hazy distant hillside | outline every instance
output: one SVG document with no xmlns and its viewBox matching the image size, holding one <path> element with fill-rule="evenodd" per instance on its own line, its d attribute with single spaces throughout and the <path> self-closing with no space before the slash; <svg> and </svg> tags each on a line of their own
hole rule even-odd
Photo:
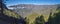
<svg viewBox="0 0 60 24">
<path fill-rule="evenodd" d="M 29 14 L 33 14 L 31 13 L 35 12 L 39 14 L 41 14 L 48 15 L 51 9 L 52 9 L 53 13 L 54 11 L 57 7 L 56 5 L 39 5 L 27 4 L 20 4 L 11 6 L 8 7 L 12 7 L 16 9 L 12 9 L 19 14 L 24 16 L 25 18 L 25 15 Z M 23 12 L 23 13 L 22 14 L 22 12 Z"/>
<path fill-rule="evenodd" d="M 9 6 L 10 8 L 14 8 L 13 11 L 14 11 L 23 17 L 25 17 L 29 18 L 30 21 L 28 22 L 31 23 L 35 20 L 35 18 L 41 15 L 43 15 L 46 22 L 49 17 L 50 12 L 52 9 L 52 16 L 54 12 L 55 13 L 57 6 L 58 5 L 39 5 L 27 4 L 19 4 L 17 5 Z"/>
</svg>

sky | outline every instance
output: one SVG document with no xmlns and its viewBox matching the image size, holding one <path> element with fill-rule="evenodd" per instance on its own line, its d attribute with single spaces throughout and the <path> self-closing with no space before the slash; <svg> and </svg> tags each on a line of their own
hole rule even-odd
<svg viewBox="0 0 60 24">
<path fill-rule="evenodd" d="M 8 6 L 12 5 L 23 4 L 31 4 L 42 5 L 49 5 L 60 4 L 60 0 L 9 0 L 7 1 L 6 2 L 7 7 Z"/>
</svg>

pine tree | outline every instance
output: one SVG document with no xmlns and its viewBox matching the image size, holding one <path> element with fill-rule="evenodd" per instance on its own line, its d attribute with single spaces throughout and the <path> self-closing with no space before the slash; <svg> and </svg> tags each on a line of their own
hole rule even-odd
<svg viewBox="0 0 60 24">
<path fill-rule="evenodd" d="M 0 0 L 0 15 L 4 14 L 3 13 L 3 10 L 2 5 L 2 3 L 3 5 L 2 0 Z"/>
<path fill-rule="evenodd" d="M 59 5 L 57 9 L 58 13 L 56 13 L 56 20 L 57 24 L 60 24 L 60 7 Z"/>
<path fill-rule="evenodd" d="M 51 10 L 48 21 L 48 24 L 52 24 L 52 15 L 51 17 L 52 13 L 52 10 Z"/>
<path fill-rule="evenodd" d="M 56 24 L 56 17 L 53 18 L 52 15 L 52 10 L 51 10 L 48 21 L 46 24 Z M 55 14 L 54 15 L 55 17 Z"/>
<path fill-rule="evenodd" d="M 42 14 L 41 16 L 36 18 L 35 20 L 35 24 L 44 24 L 45 23 L 44 16 Z"/>
<path fill-rule="evenodd" d="M 47 23 L 45 24 L 60 24 L 60 14 L 60 10 L 58 9 L 55 10 L 59 11 L 58 13 L 54 13 L 53 17 L 54 15 L 54 17 L 53 19 L 51 15 L 52 13 L 51 11 L 49 17 L 49 18 Z"/>
<path fill-rule="evenodd" d="M 56 11 L 58 11 L 58 13 L 54 13 L 53 17 L 54 16 L 55 16 L 52 21 L 53 21 L 54 24 L 59 24 L 60 24 L 60 5 L 58 5 Z M 54 22 L 55 22 L 56 23 L 54 23 Z"/>
<path fill-rule="evenodd" d="M 4 15 L 3 14 L 4 7 L 6 9 L 8 9 L 4 3 L 4 0 L 0 0 L 0 15 Z"/>
<path fill-rule="evenodd" d="M 25 19 L 26 24 L 29 24 L 29 20 L 26 16 Z"/>
</svg>

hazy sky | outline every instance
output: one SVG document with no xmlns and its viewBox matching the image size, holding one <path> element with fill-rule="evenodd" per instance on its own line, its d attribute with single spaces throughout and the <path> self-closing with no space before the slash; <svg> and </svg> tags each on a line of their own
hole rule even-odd
<svg viewBox="0 0 60 24">
<path fill-rule="evenodd" d="M 56 4 L 60 4 L 60 0 L 9 0 L 7 1 L 6 2 L 7 6 L 11 5 L 20 4 L 31 4 L 42 5 L 51 5 Z"/>
</svg>

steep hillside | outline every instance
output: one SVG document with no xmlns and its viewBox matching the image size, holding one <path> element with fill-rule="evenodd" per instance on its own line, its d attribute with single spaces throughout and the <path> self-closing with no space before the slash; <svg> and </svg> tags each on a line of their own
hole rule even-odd
<svg viewBox="0 0 60 24">
<path fill-rule="evenodd" d="M 10 10 L 4 9 L 3 13 L 8 16 L 11 17 L 17 18 L 20 19 L 20 16 L 16 13 Z"/>
<path fill-rule="evenodd" d="M 33 23 L 36 17 L 40 16 L 40 14 L 34 13 L 33 13 L 29 15 L 28 14 L 27 19 L 29 19 L 29 24 Z"/>
</svg>

